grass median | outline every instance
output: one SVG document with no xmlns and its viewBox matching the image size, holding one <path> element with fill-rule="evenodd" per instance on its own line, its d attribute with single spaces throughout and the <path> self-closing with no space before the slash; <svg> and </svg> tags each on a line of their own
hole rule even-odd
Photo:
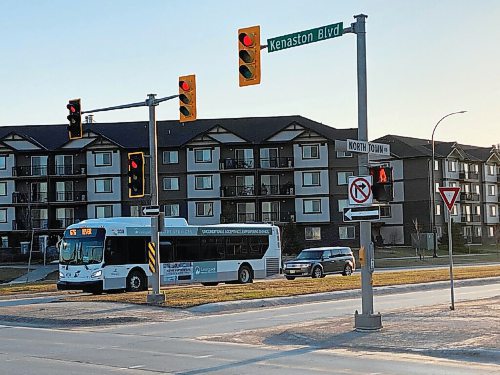
<svg viewBox="0 0 500 375">
<path fill-rule="evenodd" d="M 360 274 L 357 273 L 350 277 L 336 276 L 328 276 L 321 279 L 299 278 L 292 281 L 281 279 L 242 285 L 232 284 L 221 284 L 217 286 L 209 287 L 195 285 L 163 288 L 162 290 L 166 295 L 165 307 L 185 308 L 210 303 L 228 301 L 291 296 L 327 292 L 360 288 Z M 449 271 L 446 267 L 442 269 L 427 269 L 407 271 L 381 272 L 373 274 L 373 286 L 380 286 L 410 284 L 449 280 Z M 116 302 L 142 304 L 146 303 L 146 292 L 140 293 L 114 293 L 98 295 L 74 295 L 67 299 L 71 301 L 102 302 Z M 43 292 L 56 293 L 56 284 L 47 282 L 0 287 L 0 296 L 5 295 L 42 293 Z M 480 267 L 455 267 L 454 276 L 456 280 L 500 276 L 500 266 L 484 266 Z"/>
</svg>

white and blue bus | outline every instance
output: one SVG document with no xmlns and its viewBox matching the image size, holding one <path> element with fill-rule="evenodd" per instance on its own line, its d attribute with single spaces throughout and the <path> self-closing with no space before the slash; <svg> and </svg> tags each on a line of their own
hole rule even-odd
<svg viewBox="0 0 500 375">
<path fill-rule="evenodd" d="M 185 219 L 165 219 L 164 229 L 160 233 L 160 279 L 162 285 L 177 284 L 200 283 L 204 285 L 215 285 L 220 282 L 250 283 L 254 279 L 264 278 L 280 273 L 281 251 L 279 227 L 268 224 L 235 224 L 194 226 L 188 225 Z M 151 234 L 151 219 L 143 217 L 124 217 L 120 218 L 90 219 L 68 226 L 60 243 L 59 280 L 57 285 L 59 290 L 80 290 L 96 293 L 112 290 L 142 291 L 147 289 L 152 277 L 148 264 L 147 247 Z"/>
</svg>

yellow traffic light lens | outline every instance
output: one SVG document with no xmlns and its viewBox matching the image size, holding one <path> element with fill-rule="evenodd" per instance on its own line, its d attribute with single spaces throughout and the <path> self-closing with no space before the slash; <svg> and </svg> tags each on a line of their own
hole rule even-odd
<svg viewBox="0 0 500 375">
<path fill-rule="evenodd" d="M 179 96 L 179 100 L 183 103 L 185 104 L 189 104 L 191 101 L 190 97 L 184 94 L 180 94 Z"/>
<path fill-rule="evenodd" d="M 242 50 L 239 54 L 240 59 L 246 63 L 250 63 L 254 61 L 255 59 L 255 55 L 252 53 L 246 50 Z"/>
</svg>

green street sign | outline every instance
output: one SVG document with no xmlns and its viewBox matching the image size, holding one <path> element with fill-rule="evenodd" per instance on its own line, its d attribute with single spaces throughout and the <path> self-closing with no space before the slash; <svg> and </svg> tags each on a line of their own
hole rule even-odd
<svg viewBox="0 0 500 375">
<path fill-rule="evenodd" d="M 343 23 L 342 22 L 299 32 L 268 39 L 267 41 L 268 53 L 272 52 L 316 42 L 340 36 L 343 34 Z"/>
</svg>

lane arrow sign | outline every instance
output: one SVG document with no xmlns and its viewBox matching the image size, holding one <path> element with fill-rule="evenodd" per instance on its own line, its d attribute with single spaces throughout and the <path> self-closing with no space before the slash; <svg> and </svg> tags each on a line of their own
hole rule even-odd
<svg viewBox="0 0 500 375">
<path fill-rule="evenodd" d="M 439 192 L 449 211 L 450 212 L 451 212 L 457 198 L 460 191 L 460 187 L 439 187 Z"/>
<path fill-rule="evenodd" d="M 343 222 L 366 221 L 372 221 L 380 219 L 380 206 L 369 206 L 367 207 L 347 207 L 343 209 Z"/>
<path fill-rule="evenodd" d="M 158 216 L 159 214 L 160 207 L 158 206 L 146 206 L 142 207 L 142 212 L 143 216 Z"/>
</svg>

